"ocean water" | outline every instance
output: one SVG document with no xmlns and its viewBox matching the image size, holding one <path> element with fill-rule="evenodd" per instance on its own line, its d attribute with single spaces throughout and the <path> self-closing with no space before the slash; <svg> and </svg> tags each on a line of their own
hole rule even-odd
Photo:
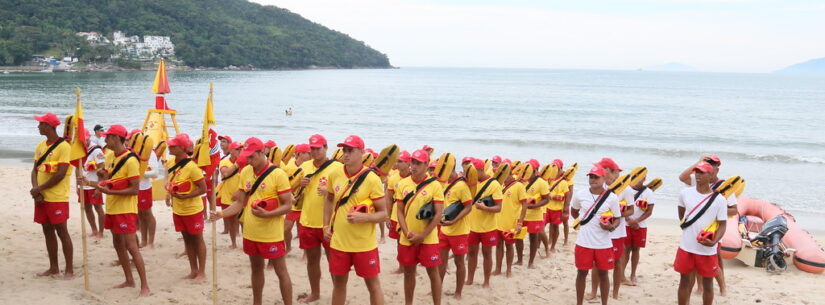
<svg viewBox="0 0 825 305">
<path fill-rule="evenodd" d="M 543 164 L 559 157 L 568 165 L 578 161 L 581 169 L 575 180 L 579 188 L 586 186 L 585 172 L 602 157 L 612 157 L 626 170 L 642 164 L 650 168 L 650 177 L 661 177 L 666 182 L 658 194 L 660 204 L 653 217 L 674 218 L 678 191 L 684 187 L 678 180 L 678 174 L 704 154 L 718 154 L 723 161 L 719 176 L 742 175 L 747 181 L 746 196 L 774 202 L 788 210 L 806 228 L 825 230 L 825 186 L 825 77 L 760 74 L 698 73 L 516 69 L 407 68 L 386 70 L 240 71 L 201 71 L 169 72 L 171 93 L 166 96 L 171 107 L 179 111 L 178 121 L 184 133 L 199 134 L 210 81 L 215 85 L 214 105 L 219 132 L 240 140 L 253 135 L 283 144 L 304 143 L 311 134 L 323 133 L 333 145 L 351 133 L 362 136 L 368 146 L 377 150 L 393 142 L 410 151 L 427 144 L 436 148 L 436 155 L 445 152 L 487 158 L 495 154 L 512 159 L 537 158 Z M 87 126 L 121 124 L 130 129 L 140 127 L 147 109 L 154 106 L 154 95 L 150 92 L 154 72 L 104 73 L 0 74 L 0 141 L 0 155 L 15 158 L 29 157 L 39 138 L 32 115 L 51 111 L 63 116 L 74 111 L 74 87 L 82 88 Z M 292 107 L 294 116 L 284 117 L 284 109 Z"/>
</svg>

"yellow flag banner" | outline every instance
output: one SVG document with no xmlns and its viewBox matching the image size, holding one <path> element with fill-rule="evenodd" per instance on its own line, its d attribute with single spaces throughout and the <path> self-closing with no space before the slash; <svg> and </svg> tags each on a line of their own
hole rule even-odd
<svg viewBox="0 0 825 305">
<path fill-rule="evenodd" d="M 84 124 L 82 106 L 80 95 L 80 88 L 76 88 L 76 108 L 74 116 L 74 122 L 72 137 L 70 140 L 71 151 L 70 149 L 70 160 L 74 161 L 82 158 L 86 156 L 86 130 Z"/>
<path fill-rule="evenodd" d="M 213 83 L 210 84 L 209 94 L 206 103 L 206 108 L 204 116 L 202 135 L 200 143 L 196 151 L 197 157 L 196 161 L 198 166 L 207 166 L 211 164 L 209 126 L 215 125 L 215 119 L 213 109 Z"/>
</svg>

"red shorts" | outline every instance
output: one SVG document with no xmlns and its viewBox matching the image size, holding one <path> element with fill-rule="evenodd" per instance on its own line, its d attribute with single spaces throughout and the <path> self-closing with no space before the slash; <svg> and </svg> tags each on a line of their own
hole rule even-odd
<svg viewBox="0 0 825 305">
<path fill-rule="evenodd" d="M 643 248 L 646 246 L 646 242 L 647 228 L 632 229 L 629 225 L 627 228 L 627 236 L 625 239 L 625 246 L 633 246 Z"/>
<path fill-rule="evenodd" d="M 373 278 L 379 275 L 380 271 L 380 262 L 378 250 L 377 248 L 369 251 L 361 252 L 345 252 L 330 248 L 328 254 L 329 269 L 331 274 L 336 275 L 347 275 L 353 266 L 354 266 L 356 274 L 363 278 Z"/>
<path fill-rule="evenodd" d="M 499 241 L 503 241 L 506 244 L 515 244 L 517 240 L 518 239 L 512 238 L 507 238 L 505 233 L 507 232 L 499 230 L 498 233 L 498 239 Z"/>
<path fill-rule="evenodd" d="M 456 255 L 463 255 L 467 254 L 468 250 L 468 234 L 463 235 L 451 236 L 446 235 L 439 231 L 439 250 L 445 250 L 449 249 Z"/>
<path fill-rule="evenodd" d="M 396 221 L 390 220 L 390 228 L 388 233 L 388 237 L 394 239 L 399 239 L 400 237 L 400 235 L 398 231 L 398 224 Z"/>
<path fill-rule="evenodd" d="M 439 251 L 439 244 L 423 244 L 407 246 L 399 244 L 398 249 L 397 259 L 402 266 L 415 266 L 420 263 L 423 267 L 434 267 L 441 264 L 441 257 Z"/>
<path fill-rule="evenodd" d="M 204 176 L 204 180 L 206 184 L 206 193 L 204 194 L 208 195 L 212 193 L 214 189 L 214 187 L 212 179 L 213 175 L 209 174 L 205 174 Z"/>
<path fill-rule="evenodd" d="M 34 205 L 34 222 L 41 224 L 61 224 L 67 221 L 69 217 L 69 207 L 68 202 L 45 202 L 39 205 L 37 204 Z"/>
<path fill-rule="evenodd" d="M 474 232 L 470 231 L 468 238 L 468 245 L 476 245 L 480 243 L 485 247 L 492 247 L 498 245 L 498 239 L 499 231 L 497 230 L 487 232 L 483 233 Z"/>
<path fill-rule="evenodd" d="M 95 196 L 95 191 L 96 190 L 92 189 L 90 190 L 83 190 L 84 194 L 84 203 L 89 204 L 96 205 L 103 204 L 103 196 L 99 192 L 97 196 Z"/>
<path fill-rule="evenodd" d="M 272 242 L 256 242 L 243 238 L 243 249 L 244 253 L 250 256 L 260 256 L 265 259 L 273 259 L 281 257 L 286 254 L 285 245 L 284 241 Z"/>
<path fill-rule="evenodd" d="M 701 276 L 705 278 L 712 278 L 716 276 L 719 268 L 717 255 L 701 255 L 690 253 L 679 248 L 674 262 L 674 270 L 682 274 L 687 274 L 696 271 Z"/>
<path fill-rule="evenodd" d="M 523 222 L 523 226 L 527 228 L 528 232 L 528 233 L 535 234 L 542 232 L 545 222 L 541 220 L 537 221 L 525 221 Z"/>
<path fill-rule="evenodd" d="M 173 220 L 176 232 L 184 232 L 184 230 L 187 234 L 194 235 L 200 234 L 204 231 L 204 226 L 203 211 L 194 214 L 185 216 L 178 215 L 173 213 Z"/>
<path fill-rule="evenodd" d="M 146 190 L 139 190 L 137 198 L 138 198 L 138 209 L 141 210 L 146 210 L 151 209 L 153 205 L 153 201 L 152 188 L 150 188 Z"/>
<path fill-rule="evenodd" d="M 558 225 L 562 223 L 562 214 L 563 210 L 547 210 L 545 214 L 545 222 L 555 225 Z"/>
<path fill-rule="evenodd" d="M 574 255 L 576 268 L 580 270 L 588 270 L 592 269 L 595 261 L 595 267 L 600 270 L 611 270 L 614 266 L 613 248 L 599 249 L 595 249 L 587 248 L 576 245 Z"/>
<path fill-rule="evenodd" d="M 617 258 L 617 260 L 621 258 L 624 252 L 625 241 L 626 237 L 622 237 L 624 238 L 620 238 L 612 239 L 613 248 L 612 246 L 613 251 L 613 255 L 616 260 Z"/>
<path fill-rule="evenodd" d="M 329 249 L 329 243 L 324 239 L 323 228 L 310 228 L 302 226 L 298 226 L 298 235 L 299 239 L 300 249 L 311 249 L 316 248 L 322 245 L 325 249 Z"/>
<path fill-rule="evenodd" d="M 295 222 L 299 222 L 300 220 L 301 212 L 300 210 L 298 211 L 291 211 L 288 213 L 286 215 L 285 219 L 288 220 Z"/>
<path fill-rule="evenodd" d="M 137 214 L 128 213 L 130 214 L 113 214 L 115 215 L 106 214 L 104 218 L 104 228 L 111 230 L 112 234 L 132 234 L 136 232 L 137 226 Z"/>
</svg>

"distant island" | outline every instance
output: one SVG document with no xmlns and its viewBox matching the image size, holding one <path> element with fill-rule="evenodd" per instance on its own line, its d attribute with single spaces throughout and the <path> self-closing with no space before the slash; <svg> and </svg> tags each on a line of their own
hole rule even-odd
<svg viewBox="0 0 825 305">
<path fill-rule="evenodd" d="M 324 27 L 287 10 L 272 6 L 264 6 L 243 0 L 177 0 L 171 1 L 137 0 L 86 1 L 80 0 L 0 0 L 0 66 L 18 66 L 49 58 L 82 64 L 108 64 L 138 69 L 144 61 L 149 67 L 153 61 L 162 56 L 189 67 L 198 68 L 285 69 L 325 68 L 387 68 L 392 67 L 386 55 L 347 35 Z M 146 41 L 146 37 L 165 40 L 156 42 L 173 47 L 169 50 L 159 49 L 149 53 L 136 46 L 147 46 L 155 40 Z M 118 46 L 114 41 L 127 41 Z M 133 37 L 144 37 L 143 42 Z"/>
<path fill-rule="evenodd" d="M 786 68 L 775 71 L 774 73 L 785 74 L 797 74 L 820 75 L 825 75 L 825 58 L 819 58 L 817 59 L 813 59 L 786 67 Z"/>
<path fill-rule="evenodd" d="M 696 68 L 681 63 L 675 62 L 670 62 L 664 64 L 645 67 L 640 69 L 646 71 L 664 71 L 685 72 L 694 72 L 698 70 Z"/>
</svg>

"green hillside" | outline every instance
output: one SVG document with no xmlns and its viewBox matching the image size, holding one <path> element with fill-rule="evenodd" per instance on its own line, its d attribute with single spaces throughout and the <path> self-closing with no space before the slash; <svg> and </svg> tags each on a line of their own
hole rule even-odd
<svg viewBox="0 0 825 305">
<path fill-rule="evenodd" d="M 97 32 L 108 35 L 117 30 L 133 35 L 155 35 L 170 36 L 175 46 L 176 57 L 190 66 L 218 67 L 251 65 L 262 68 L 301 68 L 311 66 L 350 68 L 355 67 L 390 67 L 387 56 L 344 34 L 327 28 L 281 8 L 260 5 L 241 0 L 27 0 L 0 0 L 0 65 L 17 65 L 29 59 L 32 54 L 60 53 L 64 56 L 94 57 L 95 50 L 80 46 L 83 42 L 74 32 Z"/>
</svg>

